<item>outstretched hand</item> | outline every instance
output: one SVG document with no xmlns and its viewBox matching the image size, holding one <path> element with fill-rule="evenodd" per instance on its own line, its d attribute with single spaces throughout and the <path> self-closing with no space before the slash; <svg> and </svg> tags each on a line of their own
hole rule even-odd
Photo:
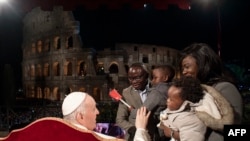
<svg viewBox="0 0 250 141">
<path fill-rule="evenodd" d="M 148 113 L 146 107 L 142 107 L 138 109 L 137 112 L 135 124 L 136 128 L 139 128 L 146 129 L 146 127 L 148 123 L 148 119 L 151 113 L 151 111 L 148 111 Z"/>
</svg>

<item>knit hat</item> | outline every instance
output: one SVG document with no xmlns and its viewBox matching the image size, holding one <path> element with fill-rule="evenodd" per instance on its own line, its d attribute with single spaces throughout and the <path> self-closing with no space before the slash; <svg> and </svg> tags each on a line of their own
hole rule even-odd
<svg viewBox="0 0 250 141">
<path fill-rule="evenodd" d="M 65 98 L 62 104 L 62 112 L 63 116 L 67 115 L 71 113 L 77 109 L 84 100 L 86 97 L 87 93 L 81 92 L 73 92 L 69 94 L 65 97 Z"/>
</svg>

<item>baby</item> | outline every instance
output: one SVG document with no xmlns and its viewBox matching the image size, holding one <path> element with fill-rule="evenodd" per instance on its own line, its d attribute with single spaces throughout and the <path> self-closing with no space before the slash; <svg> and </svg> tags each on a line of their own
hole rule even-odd
<svg viewBox="0 0 250 141">
<path fill-rule="evenodd" d="M 168 96 L 166 104 L 167 104 L 167 109 L 161 112 L 160 117 L 161 122 L 157 125 L 163 124 L 169 127 L 173 131 L 179 131 L 181 141 L 204 141 L 205 139 L 205 135 L 207 127 L 206 126 L 196 115 L 195 112 L 194 107 L 197 107 L 199 102 L 204 96 L 203 89 L 200 83 L 197 79 L 190 77 L 182 77 L 179 79 L 177 79 L 172 82 L 168 90 Z"/>
</svg>

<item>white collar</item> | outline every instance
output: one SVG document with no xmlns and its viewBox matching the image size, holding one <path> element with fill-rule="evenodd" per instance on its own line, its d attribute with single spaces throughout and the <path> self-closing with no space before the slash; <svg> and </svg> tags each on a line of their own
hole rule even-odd
<svg viewBox="0 0 250 141">
<path fill-rule="evenodd" d="M 103 138 L 108 139 L 115 139 L 115 137 L 106 135 L 104 134 L 102 134 L 98 132 L 93 131 L 93 133 L 94 133 Z M 79 128 L 86 130 L 88 130 L 85 126 L 79 124 L 73 123 L 72 122 L 73 125 Z M 89 130 L 89 131 L 90 131 L 91 130 Z"/>
<path fill-rule="evenodd" d="M 80 124 L 72 123 L 73 125 L 79 128 L 86 130 L 88 130 L 86 127 Z"/>
</svg>

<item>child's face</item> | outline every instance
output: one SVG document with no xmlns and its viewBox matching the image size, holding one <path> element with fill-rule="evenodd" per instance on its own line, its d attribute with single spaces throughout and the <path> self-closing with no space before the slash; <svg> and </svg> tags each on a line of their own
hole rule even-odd
<svg viewBox="0 0 250 141">
<path fill-rule="evenodd" d="M 166 82 L 167 81 L 167 77 L 164 72 L 163 73 L 161 69 L 153 69 L 152 72 L 152 77 L 151 84 L 154 86 L 160 83 L 161 82 Z"/>
<path fill-rule="evenodd" d="M 182 89 L 178 88 L 174 86 L 170 86 L 168 90 L 168 96 L 167 101 L 166 105 L 167 103 L 167 108 L 171 111 L 178 110 L 180 108 L 184 101 L 181 97 L 180 94 Z"/>
</svg>

